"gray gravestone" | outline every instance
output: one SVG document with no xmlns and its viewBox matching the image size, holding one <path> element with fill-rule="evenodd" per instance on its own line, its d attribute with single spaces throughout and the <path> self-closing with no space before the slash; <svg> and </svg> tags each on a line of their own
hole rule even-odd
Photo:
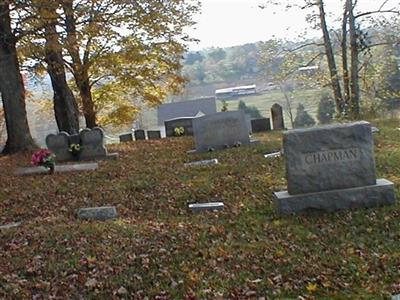
<svg viewBox="0 0 400 300">
<path fill-rule="evenodd" d="M 204 160 L 192 162 L 186 163 L 183 165 L 186 167 L 197 166 L 214 165 L 218 164 L 218 160 L 216 159 L 211 159 L 209 160 Z"/>
<path fill-rule="evenodd" d="M 252 134 L 251 117 L 249 114 L 245 114 L 246 125 L 248 129 L 249 134 Z"/>
<path fill-rule="evenodd" d="M 310 209 L 316 209 L 330 211 L 360 207 L 367 207 L 394 203 L 395 199 L 393 187 L 393 183 L 383 179 L 376 181 L 373 142 L 370 124 L 366 122 L 357 122 L 352 124 L 330 125 L 316 128 L 291 130 L 284 133 L 283 144 L 286 161 L 286 174 L 288 185 L 288 191 L 275 193 L 279 212 L 285 214 Z"/>
<path fill-rule="evenodd" d="M 107 151 L 104 145 L 104 133 L 102 129 L 98 127 L 91 129 L 84 129 L 80 132 L 81 142 L 81 146 L 80 159 L 92 159 L 103 158 L 107 156 Z"/>
<path fill-rule="evenodd" d="M 275 103 L 271 108 L 271 114 L 273 126 L 273 130 L 282 130 L 285 128 L 284 125 L 283 113 L 282 106 L 278 105 L 280 104 Z"/>
<path fill-rule="evenodd" d="M 128 142 L 133 141 L 133 137 L 131 133 L 125 133 L 127 134 L 123 134 L 119 136 L 120 142 L 120 143 L 124 142 Z"/>
<path fill-rule="evenodd" d="M 69 152 L 70 136 L 67 132 L 61 132 L 57 134 L 49 134 L 46 138 L 46 144 L 48 149 L 54 153 L 56 157 L 55 156 L 56 161 L 65 161 L 72 160 L 74 159 L 73 155 Z"/>
<path fill-rule="evenodd" d="M 193 128 L 196 147 L 196 152 L 201 152 L 208 151 L 211 149 L 222 149 L 240 144 L 250 144 L 249 132 L 246 123 L 244 111 L 229 111 L 227 112 L 220 112 L 193 119 Z"/>
<path fill-rule="evenodd" d="M 113 206 L 103 206 L 105 207 L 101 207 L 83 208 L 78 210 L 78 217 L 79 219 L 88 220 L 102 220 L 102 221 L 110 219 L 114 219 L 118 217 L 118 215 L 115 207 Z"/>
<path fill-rule="evenodd" d="M 251 122 L 252 132 L 262 132 L 269 131 L 271 130 L 270 119 L 268 118 L 259 118 L 257 119 L 252 119 Z"/>
<path fill-rule="evenodd" d="M 149 140 L 160 139 L 161 139 L 161 132 L 157 130 L 148 130 L 147 132 L 147 136 Z"/>
<path fill-rule="evenodd" d="M 144 140 L 146 139 L 145 135 L 145 131 L 141 129 L 136 130 L 134 132 L 135 140 Z"/>
<path fill-rule="evenodd" d="M 166 136 L 169 137 L 177 136 L 175 132 L 175 128 L 180 128 L 181 126 L 184 130 L 182 136 L 192 136 L 193 134 L 193 126 L 192 122 L 194 117 L 181 117 L 183 118 L 178 118 L 167 120 L 163 123 L 165 124 Z"/>
</svg>

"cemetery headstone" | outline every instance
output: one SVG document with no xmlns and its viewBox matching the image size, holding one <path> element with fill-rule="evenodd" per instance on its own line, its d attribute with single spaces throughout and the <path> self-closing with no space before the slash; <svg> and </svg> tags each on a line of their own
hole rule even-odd
<svg viewBox="0 0 400 300">
<path fill-rule="evenodd" d="M 88 171 L 95 170 L 99 167 L 97 163 L 80 163 L 78 164 L 72 164 L 60 165 L 56 164 L 55 166 L 54 173 L 74 172 L 79 171 Z M 42 166 L 38 166 L 36 167 L 29 167 L 21 168 L 17 169 L 14 173 L 14 175 L 20 176 L 39 175 L 51 174 L 50 170 Z"/>
<path fill-rule="evenodd" d="M 139 130 L 135 130 L 134 133 L 135 140 L 144 140 L 146 139 L 145 135 L 145 131 L 141 129 L 137 129 Z"/>
<path fill-rule="evenodd" d="M 283 138 L 283 144 L 286 161 L 286 174 L 288 190 L 274 193 L 279 213 L 284 214 L 295 213 L 308 210 L 318 210 L 331 211 L 363 207 L 370 207 L 391 204 L 395 203 L 395 197 L 393 183 L 384 179 L 376 179 L 372 136 L 370 123 L 366 122 L 358 122 L 347 124 L 331 125 L 307 129 L 298 129 L 285 132 Z"/>
<path fill-rule="evenodd" d="M 0 230 L 6 230 L 19 227 L 21 224 L 21 222 L 13 222 L 15 223 L 10 223 L 2 225 L 0 225 Z"/>
<path fill-rule="evenodd" d="M 147 132 L 147 136 L 149 140 L 160 139 L 161 139 L 161 132 L 157 130 L 148 130 Z"/>
<path fill-rule="evenodd" d="M 196 148 L 194 152 L 203 152 L 213 150 L 217 150 L 238 145 L 245 145 L 251 143 L 247 126 L 246 123 L 244 111 L 229 111 L 227 112 L 220 112 L 193 119 L 193 129 Z"/>
<path fill-rule="evenodd" d="M 49 134 L 46 138 L 46 144 L 48 149 L 54 153 L 56 157 L 55 156 L 56 161 L 64 161 L 73 160 L 74 158 L 72 154 L 69 151 L 70 140 L 69 139 L 70 135 L 66 132 L 61 132 L 57 134 Z"/>
<path fill-rule="evenodd" d="M 256 132 L 254 133 L 261 132 L 269 131 L 271 130 L 270 119 L 268 118 L 259 118 L 257 119 L 252 119 L 251 122 L 252 132 Z"/>
<path fill-rule="evenodd" d="M 165 124 L 166 136 L 169 137 L 177 136 L 176 131 L 175 133 L 175 128 L 179 128 L 182 127 L 184 132 L 180 135 L 185 136 L 192 136 L 193 134 L 193 127 L 192 122 L 194 117 L 180 117 L 182 118 L 178 118 L 167 120 L 163 123 Z"/>
<path fill-rule="evenodd" d="M 116 210 L 115 206 L 104 206 L 102 207 L 97 207 L 83 208 L 78 210 L 78 217 L 79 219 L 88 220 L 99 220 L 104 221 L 110 219 L 114 219 L 118 217 L 118 214 Z"/>
<path fill-rule="evenodd" d="M 107 151 L 104 144 L 104 133 L 102 129 L 98 127 L 91 129 L 85 128 L 80 132 L 81 142 L 81 146 L 80 159 L 93 159 L 105 157 L 107 156 Z"/>
<path fill-rule="evenodd" d="M 133 141 L 133 138 L 132 133 L 125 133 L 127 134 L 123 134 L 119 136 L 120 142 L 120 143 Z"/>
<path fill-rule="evenodd" d="M 271 108 L 271 114 L 273 126 L 273 130 L 282 130 L 285 128 L 284 125 L 283 111 L 282 106 L 278 105 L 280 104 L 275 103 Z"/>
</svg>

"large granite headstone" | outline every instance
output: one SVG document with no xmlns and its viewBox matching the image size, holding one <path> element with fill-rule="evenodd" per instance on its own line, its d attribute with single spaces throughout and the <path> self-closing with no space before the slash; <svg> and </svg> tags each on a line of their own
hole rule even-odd
<svg viewBox="0 0 400 300">
<path fill-rule="evenodd" d="M 169 137 L 177 136 L 175 132 L 175 128 L 179 128 L 182 127 L 184 130 L 182 136 L 192 136 L 193 134 L 193 126 L 192 122 L 194 117 L 182 117 L 180 118 L 176 118 L 168 120 L 167 120 L 163 123 L 165 124 L 166 136 Z"/>
<path fill-rule="evenodd" d="M 366 122 L 357 122 L 348 124 L 331 125 L 307 129 L 290 130 L 284 133 L 283 144 L 286 161 L 286 172 L 288 191 L 275 193 L 278 211 L 283 214 L 300 212 L 305 210 L 312 209 L 331 211 L 361 207 L 370 207 L 395 203 L 395 197 L 393 183 L 384 179 L 376 179 L 372 136 L 370 123 Z"/>
<path fill-rule="evenodd" d="M 226 112 L 220 112 L 193 119 L 193 129 L 196 148 L 196 152 L 203 152 L 205 151 L 222 149 L 233 146 L 243 144 L 250 144 L 249 132 L 246 123 L 245 115 L 243 111 L 230 111 Z"/>
<path fill-rule="evenodd" d="M 271 110 L 271 114 L 273 126 L 273 130 L 282 130 L 285 128 L 284 125 L 283 110 L 281 105 L 280 107 L 280 105 L 276 103 L 272 105 Z"/>
<path fill-rule="evenodd" d="M 145 135 L 145 131 L 141 129 L 138 129 L 134 131 L 134 134 L 135 140 L 144 140 L 146 139 Z"/>
<path fill-rule="evenodd" d="M 55 154 L 55 157 L 56 161 L 66 161 L 75 159 L 69 150 L 70 140 L 69 141 L 70 135 L 66 132 L 61 132 L 57 134 L 49 134 L 46 138 L 46 142 L 47 148 Z"/>
<path fill-rule="evenodd" d="M 257 119 L 252 119 L 251 122 L 252 132 L 256 133 L 259 132 L 271 131 L 270 119 L 268 118 L 259 118 Z"/>
</svg>

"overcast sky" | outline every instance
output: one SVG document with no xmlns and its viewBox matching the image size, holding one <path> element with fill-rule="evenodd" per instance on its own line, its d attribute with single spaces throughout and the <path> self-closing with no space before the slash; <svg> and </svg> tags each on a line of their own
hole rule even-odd
<svg viewBox="0 0 400 300">
<path fill-rule="evenodd" d="M 202 13 L 195 18 L 198 23 L 190 32 L 192 36 L 200 39 L 200 43 L 191 45 L 191 50 L 196 50 L 211 47 L 224 47 L 243 44 L 249 42 L 264 41 L 276 37 L 294 39 L 303 34 L 308 26 L 305 20 L 306 12 L 298 9 L 293 9 L 289 11 L 285 11 L 282 7 L 272 7 L 268 9 L 261 9 L 257 6 L 264 2 L 261 0 L 201 0 L 202 4 Z M 376 9 L 384 0 L 359 0 L 359 7 L 365 10 Z M 328 13 L 336 13 L 340 12 L 342 5 L 340 0 L 326 0 L 326 8 Z M 399 0 L 389 0 L 386 8 L 390 8 L 395 4 L 399 3 Z M 315 35 L 318 33 L 314 32 L 308 34 Z M 281 0 L 281 3 L 287 3 L 287 1 Z M 304 0 L 299 0 L 300 4 Z"/>
</svg>

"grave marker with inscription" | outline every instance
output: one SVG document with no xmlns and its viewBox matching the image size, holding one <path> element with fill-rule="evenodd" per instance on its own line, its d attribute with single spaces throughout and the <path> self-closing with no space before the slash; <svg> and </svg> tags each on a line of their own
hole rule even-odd
<svg viewBox="0 0 400 300">
<path fill-rule="evenodd" d="M 220 112 L 193 119 L 193 129 L 196 148 L 195 152 L 202 152 L 221 149 L 238 145 L 247 144 L 251 143 L 248 130 L 246 123 L 245 115 L 243 111 L 229 111 L 227 112 Z"/>
<path fill-rule="evenodd" d="M 145 131 L 141 129 L 138 129 L 134 131 L 134 134 L 135 140 L 144 140 L 146 139 L 145 135 Z"/>
<path fill-rule="evenodd" d="M 290 130 L 284 133 L 283 143 L 286 162 L 286 174 L 288 185 L 288 191 L 275 193 L 279 212 L 284 213 L 297 212 L 308 209 L 318 209 L 330 211 L 360 207 L 368 207 L 394 203 L 394 196 L 393 183 L 383 179 L 376 179 L 372 137 L 370 124 L 366 121 L 348 124 L 323 126 L 318 128 Z"/>
</svg>

